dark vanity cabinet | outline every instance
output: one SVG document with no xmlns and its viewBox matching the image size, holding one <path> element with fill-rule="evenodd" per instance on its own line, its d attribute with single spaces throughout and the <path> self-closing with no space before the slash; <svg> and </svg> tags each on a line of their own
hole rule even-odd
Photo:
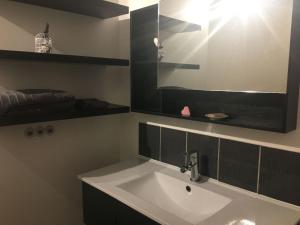
<svg viewBox="0 0 300 225">
<path fill-rule="evenodd" d="M 293 8 L 292 23 L 288 29 L 290 38 L 286 42 L 286 52 L 284 66 L 277 66 L 273 63 L 268 64 L 267 72 L 263 71 L 266 65 L 258 60 L 260 56 L 252 55 L 249 61 L 247 69 L 242 67 L 241 76 L 230 74 L 231 69 L 227 70 L 227 74 L 223 74 L 222 69 L 214 70 L 218 66 L 226 66 L 226 63 L 214 64 L 207 71 L 205 79 L 211 79 L 213 72 L 218 78 L 214 79 L 221 84 L 215 85 L 211 82 L 212 86 L 222 86 L 224 82 L 229 82 L 228 86 L 232 86 L 231 81 L 226 80 L 227 76 L 232 78 L 236 82 L 240 82 L 244 84 L 235 84 L 236 89 L 216 89 L 212 87 L 203 88 L 203 82 L 199 84 L 199 88 L 189 88 L 180 84 L 160 86 L 160 75 L 168 70 L 167 80 L 165 74 L 164 81 L 175 78 L 170 74 L 174 73 L 180 81 L 190 78 L 189 73 L 199 73 L 198 79 L 202 79 L 205 68 L 205 62 L 183 64 L 185 61 L 180 61 L 180 57 L 175 54 L 177 50 L 183 48 L 179 43 L 166 50 L 164 45 L 162 50 L 172 52 L 160 62 L 160 48 L 155 44 L 154 39 L 160 37 L 161 33 L 170 31 L 167 35 L 184 35 L 205 32 L 199 26 L 160 15 L 161 6 L 154 5 L 131 12 L 131 110 L 135 112 L 206 122 L 285 133 L 296 129 L 297 119 L 300 67 L 300 5 L 299 1 L 295 0 Z M 276 76 L 271 73 L 278 72 L 277 68 L 287 68 L 279 74 L 285 82 L 281 84 L 282 92 L 274 90 L 271 84 Z M 253 91 L 250 89 L 240 89 L 242 85 L 252 85 L 248 80 L 252 81 L 257 85 L 265 81 L 266 90 Z M 209 50 L 213 49 L 217 58 L 219 48 L 222 55 L 226 60 L 226 52 L 230 53 L 225 46 L 221 46 L 217 40 L 215 46 L 211 44 Z M 251 67 L 256 62 L 263 68 L 258 74 L 266 75 L 267 79 L 257 74 L 250 74 L 256 66 Z M 190 117 L 182 117 L 181 112 L 185 105 L 189 107 L 191 113 Z M 208 115 L 216 115 L 222 113 L 229 117 L 218 119 L 212 119 Z M 254 42 L 257 52 L 263 49 L 264 44 Z M 250 34 L 257 38 L 262 33 L 252 34 L 256 31 L 251 30 Z M 183 39 L 183 46 L 188 45 L 188 38 Z M 209 58 L 211 54 L 208 50 L 205 57 Z M 182 26 L 186 28 L 179 30 L 174 29 Z M 239 63 L 232 60 L 238 68 Z M 268 62 L 269 58 L 265 57 L 264 61 Z M 236 38 L 232 31 L 232 39 Z M 172 3 L 178 4 L 177 0 Z M 228 29 L 233 26 L 229 24 Z M 230 41 L 233 46 L 234 41 Z M 245 54 L 245 58 L 250 57 Z M 253 85 L 253 90 L 257 87 Z M 245 78 L 245 69 L 247 74 Z M 232 70 L 236 70 L 236 66 Z"/>
<path fill-rule="evenodd" d="M 87 225 L 160 225 L 140 213 L 134 210 L 113 198 L 97 189 L 85 183 L 82 183 L 83 199 L 83 209 L 84 223 Z"/>
</svg>

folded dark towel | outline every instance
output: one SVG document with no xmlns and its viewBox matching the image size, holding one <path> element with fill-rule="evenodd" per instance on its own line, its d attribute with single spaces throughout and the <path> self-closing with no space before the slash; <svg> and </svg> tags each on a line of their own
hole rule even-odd
<svg viewBox="0 0 300 225">
<path fill-rule="evenodd" d="M 2 115 L 15 108 L 19 108 L 21 106 L 25 106 L 44 105 L 70 101 L 75 102 L 75 96 L 71 95 L 64 91 L 44 89 L 24 89 L 26 90 L 21 90 L 15 91 L 7 90 L 0 92 L 0 115 Z"/>
<path fill-rule="evenodd" d="M 33 102 L 34 103 L 51 103 L 69 100 L 74 100 L 75 98 L 74 96 L 64 91 L 59 90 L 43 89 L 24 89 L 22 90 L 18 90 L 17 92 L 23 93 L 29 101 Z"/>
<path fill-rule="evenodd" d="M 109 105 L 109 103 L 107 102 L 96 99 L 78 99 L 75 106 L 77 109 L 84 110 L 90 110 L 88 111 L 95 110 L 99 110 L 107 108 Z"/>
</svg>

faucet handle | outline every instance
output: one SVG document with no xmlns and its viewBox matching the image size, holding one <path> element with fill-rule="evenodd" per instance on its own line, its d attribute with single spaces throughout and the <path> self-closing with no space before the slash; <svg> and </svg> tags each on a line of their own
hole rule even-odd
<svg viewBox="0 0 300 225">
<path fill-rule="evenodd" d="M 185 173 L 188 169 L 189 165 L 189 160 L 188 153 L 186 152 L 183 154 L 184 158 L 184 164 L 182 168 L 180 170 L 181 173 Z"/>
<path fill-rule="evenodd" d="M 189 159 L 190 157 L 190 162 L 193 163 L 197 163 L 198 161 L 198 152 L 193 152 L 192 154 L 191 152 Z"/>
<path fill-rule="evenodd" d="M 189 157 L 188 168 L 191 169 L 193 167 L 198 165 L 198 152 L 192 152 L 194 153 L 190 153 Z"/>
</svg>

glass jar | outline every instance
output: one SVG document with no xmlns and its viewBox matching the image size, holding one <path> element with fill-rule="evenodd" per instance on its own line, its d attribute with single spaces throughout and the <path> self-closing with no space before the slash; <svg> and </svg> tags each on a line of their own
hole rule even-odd
<svg viewBox="0 0 300 225">
<path fill-rule="evenodd" d="M 35 37 L 35 52 L 38 53 L 51 53 L 52 51 L 52 40 L 49 36 L 48 34 L 44 33 L 38 33 Z"/>
</svg>

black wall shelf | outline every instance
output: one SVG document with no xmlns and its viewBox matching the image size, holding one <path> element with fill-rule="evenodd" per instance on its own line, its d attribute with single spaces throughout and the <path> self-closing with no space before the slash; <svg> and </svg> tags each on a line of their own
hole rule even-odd
<svg viewBox="0 0 300 225">
<path fill-rule="evenodd" d="M 122 59 L 106 58 L 97 57 L 77 56 L 73 55 L 53 54 L 45 54 L 30 52 L 16 51 L 4 50 L 0 50 L 0 59 L 24 60 L 31 61 L 52 62 L 72 63 L 87 64 L 105 65 L 118 66 L 129 66 L 129 60 Z"/>
<path fill-rule="evenodd" d="M 164 62 L 160 62 L 159 64 L 161 68 L 170 69 L 185 69 L 198 70 L 200 69 L 200 65 L 196 64 L 188 64 L 174 63 Z"/>
<path fill-rule="evenodd" d="M 118 16 L 130 13 L 129 12 L 129 7 L 109 2 L 102 0 L 9 0 L 12 1 L 19 2 L 39 6 L 59 10 L 65 11 L 78 14 L 99 18 L 104 19 Z"/>
<path fill-rule="evenodd" d="M 58 113 L 44 114 L 38 115 L 40 114 L 25 115 L 1 116 L 0 119 L 0 126 L 5 126 L 23 124 L 52 121 L 72 119 L 78 118 L 82 118 L 100 116 L 107 115 L 124 113 L 128 113 L 131 109 L 127 106 L 124 106 L 112 104 L 109 104 L 108 106 L 102 109 L 95 109 L 91 110 L 83 109 L 72 109 L 69 111 L 60 112 Z"/>
<path fill-rule="evenodd" d="M 191 23 L 173 18 L 161 15 L 159 17 L 159 29 L 161 30 L 165 30 L 174 33 L 181 33 L 188 32 L 201 31 L 201 26 L 197 24 Z"/>
</svg>

